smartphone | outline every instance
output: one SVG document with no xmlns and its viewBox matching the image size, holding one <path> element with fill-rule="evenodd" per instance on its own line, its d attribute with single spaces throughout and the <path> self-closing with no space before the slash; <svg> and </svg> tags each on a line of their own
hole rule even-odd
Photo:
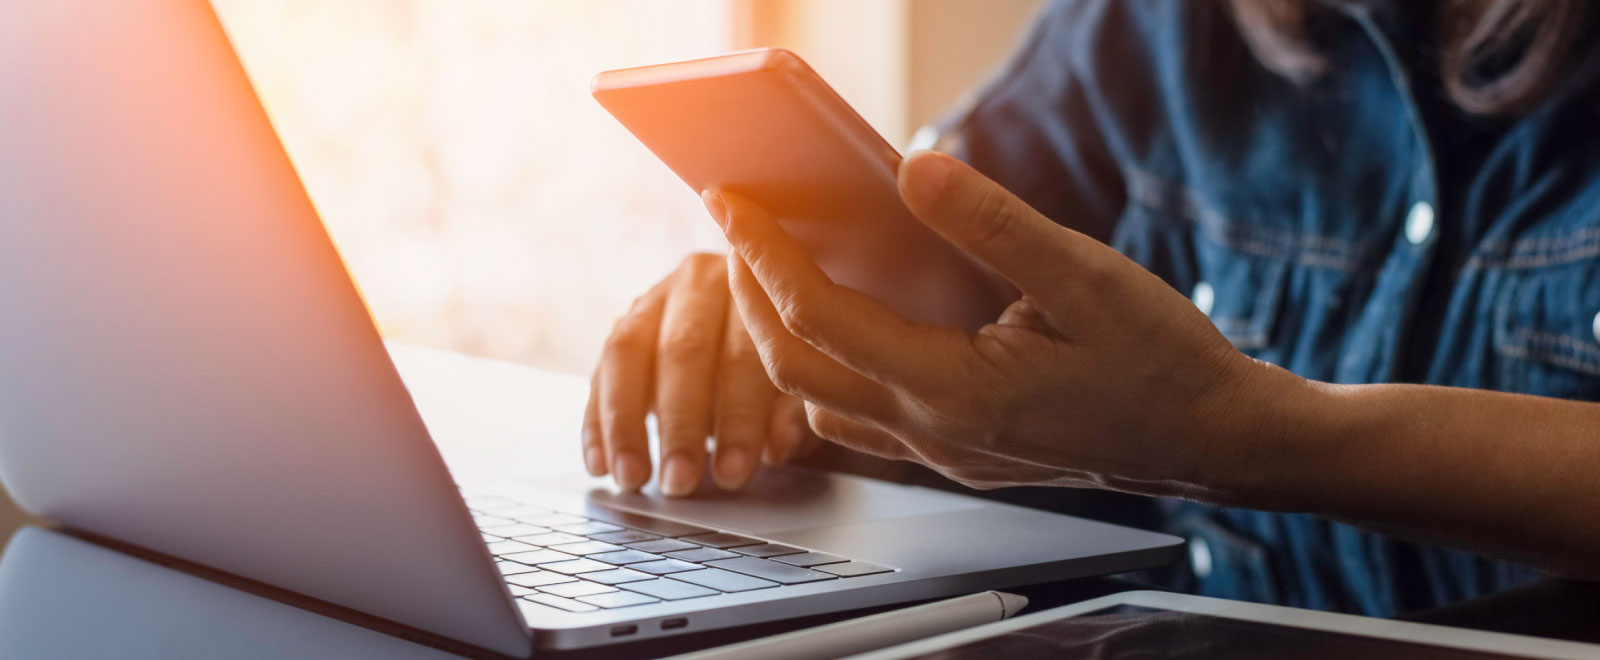
<svg viewBox="0 0 1600 660">
<path fill-rule="evenodd" d="M 745 196 L 771 213 L 834 281 L 868 294 L 912 320 L 974 329 L 997 317 L 1003 300 L 988 272 L 912 216 L 899 197 L 896 180 L 901 156 L 796 54 L 782 49 L 761 49 L 696 60 L 608 71 L 594 77 L 591 90 L 595 99 L 696 193 L 712 187 Z"/>
</svg>

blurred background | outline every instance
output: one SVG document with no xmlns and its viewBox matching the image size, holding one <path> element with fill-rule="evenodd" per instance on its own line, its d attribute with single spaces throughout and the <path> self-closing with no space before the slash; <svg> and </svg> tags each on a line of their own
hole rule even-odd
<svg viewBox="0 0 1600 660">
<path fill-rule="evenodd" d="M 632 300 L 694 250 L 722 250 L 723 241 L 695 195 L 589 98 L 588 80 L 605 69 L 700 57 L 757 46 L 783 46 L 798 52 L 892 143 L 903 146 L 916 130 L 945 111 L 1001 61 L 1041 2 L 1033 0 L 212 0 L 307 188 L 383 330 L 393 340 L 587 374 L 613 321 Z M 23 520 L 12 504 L 0 495 L 0 539 Z"/>
<path fill-rule="evenodd" d="M 989 71 L 1012 45 L 1038 0 L 213 0 L 215 5 L 308 189 L 384 331 L 392 339 L 574 372 L 587 373 L 615 317 L 692 250 L 721 250 L 723 240 L 694 195 L 588 96 L 588 79 L 604 69 L 700 57 L 756 46 L 787 46 L 812 63 L 891 143 L 900 145 Z"/>
</svg>

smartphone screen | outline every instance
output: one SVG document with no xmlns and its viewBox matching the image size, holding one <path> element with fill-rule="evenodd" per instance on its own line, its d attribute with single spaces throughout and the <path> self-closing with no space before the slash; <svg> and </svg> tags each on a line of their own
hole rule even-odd
<svg viewBox="0 0 1600 660">
<path fill-rule="evenodd" d="M 606 72 L 596 77 L 592 89 L 595 99 L 696 192 L 713 187 L 743 195 L 769 211 L 834 281 L 869 294 L 912 320 L 974 329 L 999 315 L 997 287 L 983 269 L 913 217 L 898 196 L 896 178 L 900 155 L 798 57 L 782 49 L 763 49 L 713 58 Z"/>
</svg>

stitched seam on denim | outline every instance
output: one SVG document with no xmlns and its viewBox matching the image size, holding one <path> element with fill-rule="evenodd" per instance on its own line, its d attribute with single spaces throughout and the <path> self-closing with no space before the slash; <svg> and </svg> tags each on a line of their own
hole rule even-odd
<svg viewBox="0 0 1600 660">
<path fill-rule="evenodd" d="M 1537 330 L 1530 328 L 1520 328 L 1513 332 L 1513 338 L 1521 338 L 1527 343 L 1534 343 L 1551 344 L 1569 349 L 1593 357 L 1600 362 L 1600 344 L 1567 335 Z"/>
<path fill-rule="evenodd" d="M 1495 349 L 1508 356 L 1539 361 L 1591 375 L 1600 376 L 1600 346 L 1590 341 L 1563 334 L 1544 331 L 1523 327 L 1513 331 L 1508 342 L 1498 343 Z"/>
<path fill-rule="evenodd" d="M 1513 253 L 1522 252 L 1533 252 L 1563 247 L 1567 242 L 1583 240 L 1600 240 L 1600 228 L 1586 227 L 1558 236 L 1548 236 L 1518 239 L 1510 244 L 1508 251 Z M 1506 250 L 1507 242 L 1503 240 L 1485 241 L 1484 248 L 1492 250 Z"/>
<path fill-rule="evenodd" d="M 1130 167 L 1125 171 L 1130 201 L 1152 209 L 1176 215 L 1196 225 L 1204 236 L 1215 243 L 1260 256 L 1289 259 L 1302 265 L 1354 272 L 1363 271 L 1360 260 L 1353 256 L 1360 247 L 1355 243 L 1342 239 L 1284 231 L 1234 220 L 1206 206 L 1194 193 L 1183 186 L 1164 181 L 1145 171 Z"/>
<path fill-rule="evenodd" d="M 1600 256 L 1600 241 L 1593 244 L 1567 248 L 1565 251 L 1546 254 L 1493 254 L 1493 250 L 1485 250 L 1475 255 L 1463 266 L 1464 270 L 1497 268 L 1502 269 L 1530 269 L 1561 265 Z"/>
<path fill-rule="evenodd" d="M 1241 318 L 1214 318 L 1213 323 L 1224 336 L 1239 349 L 1248 349 L 1265 347 L 1270 342 L 1264 324 Z"/>
<path fill-rule="evenodd" d="M 1514 358 L 1543 362 L 1593 376 L 1600 377 L 1600 366 L 1576 359 L 1564 354 L 1536 349 L 1527 346 L 1513 345 L 1501 345 L 1496 347 L 1497 351 L 1506 356 Z"/>
</svg>

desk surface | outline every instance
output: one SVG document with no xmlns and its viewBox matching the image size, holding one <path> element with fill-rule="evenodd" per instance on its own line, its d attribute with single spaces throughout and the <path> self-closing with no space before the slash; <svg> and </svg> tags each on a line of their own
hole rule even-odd
<svg viewBox="0 0 1600 660">
<path fill-rule="evenodd" d="M 0 564 L 0 657 L 105 658 L 456 658 L 442 651 L 158 565 L 49 530 L 27 526 L 17 533 Z M 578 479 L 579 451 L 575 437 L 587 388 L 580 378 L 424 349 L 394 347 L 395 359 L 451 469 L 459 476 L 505 476 L 508 467 L 519 477 Z M 1600 642 L 1600 588 L 1546 580 L 1519 590 L 1405 618 L 1447 625 Z M 649 648 L 621 647 L 567 657 L 648 657 L 726 643 L 830 620 L 829 617 L 709 633 L 651 644 Z M 1039 609 L 1141 586 L 1112 580 L 1091 580 L 1037 586 L 1023 590 Z"/>
</svg>

